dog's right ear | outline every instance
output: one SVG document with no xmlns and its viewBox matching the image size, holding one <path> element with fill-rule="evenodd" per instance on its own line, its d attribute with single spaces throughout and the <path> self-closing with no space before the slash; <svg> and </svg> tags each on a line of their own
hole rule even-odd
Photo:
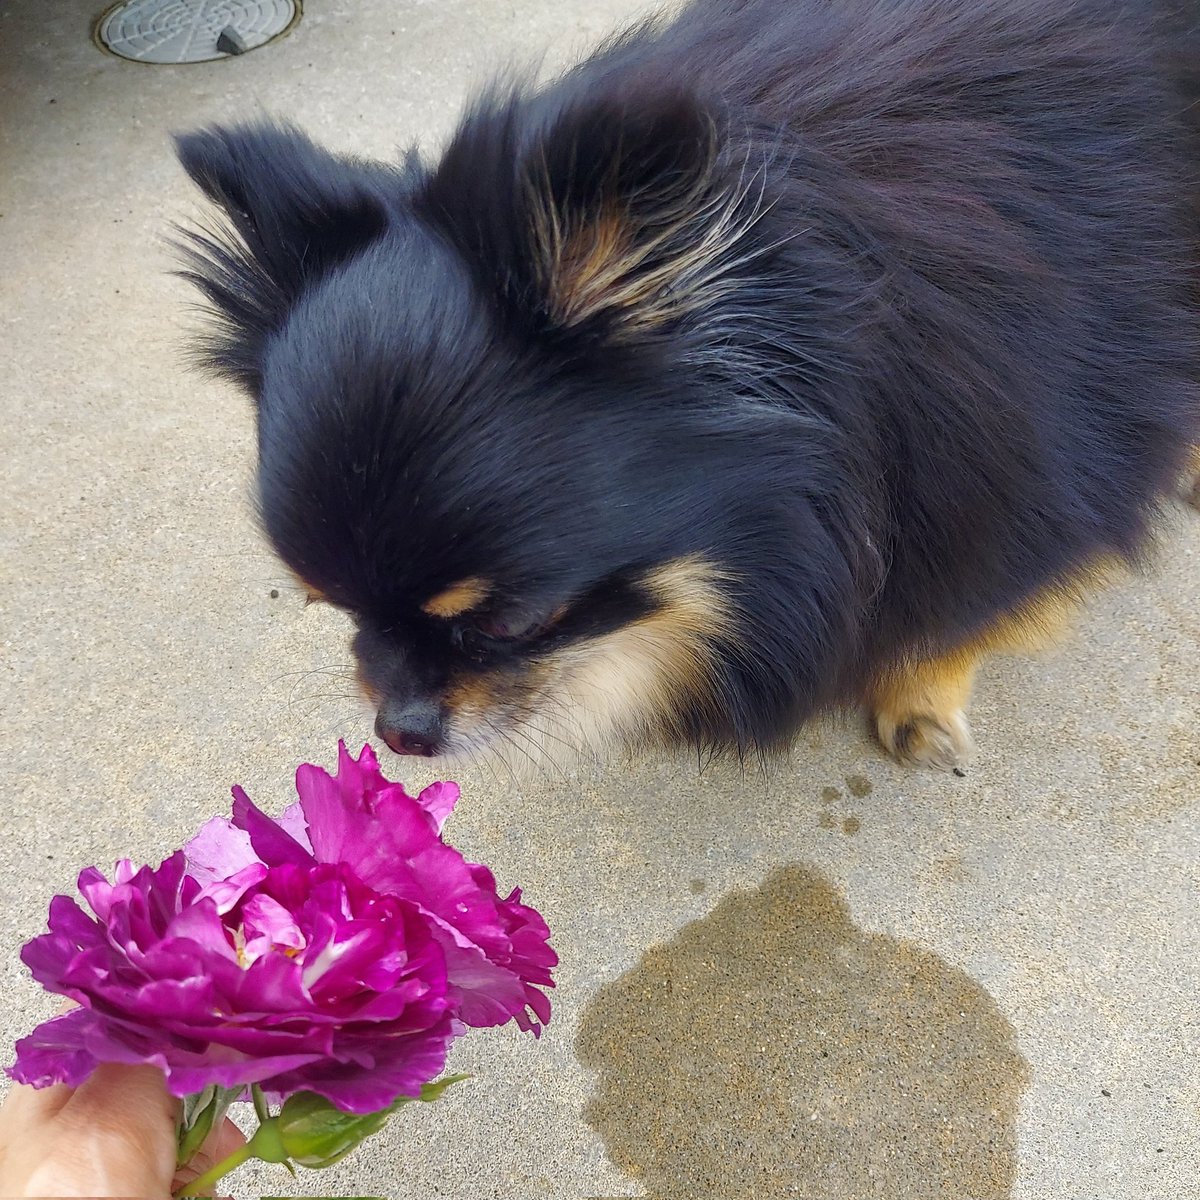
<svg viewBox="0 0 1200 1200">
<path fill-rule="evenodd" d="M 265 339 L 279 326 L 305 287 L 383 233 L 389 219 L 377 169 L 331 155 L 294 129 L 270 125 L 211 128 L 176 138 L 177 153 L 187 173 L 222 210 L 227 220 L 213 227 L 183 231 L 184 275 L 200 288 L 212 305 L 217 322 L 203 349 L 206 365 L 238 381 L 257 396 L 261 381 L 261 357 Z"/>
</svg>

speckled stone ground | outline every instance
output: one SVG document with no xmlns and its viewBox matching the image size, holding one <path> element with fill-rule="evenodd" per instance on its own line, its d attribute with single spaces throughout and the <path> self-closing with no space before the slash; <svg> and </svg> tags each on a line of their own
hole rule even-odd
<svg viewBox="0 0 1200 1200">
<path fill-rule="evenodd" d="M 539 1045 L 504 1031 L 466 1039 L 451 1064 L 476 1076 L 438 1105 L 409 1112 L 354 1165 L 294 1182 L 270 1172 L 247 1176 L 244 1191 L 432 1197 L 731 1196 L 977 1200 L 1176 1200 L 1200 1194 L 1200 876 L 1200 521 L 1179 510 L 1152 575 L 1098 596 L 1073 639 L 1044 657 L 989 664 L 973 711 L 981 756 L 967 779 L 905 773 L 882 758 L 853 719 L 812 729 L 769 780 L 680 756 L 552 776 L 536 787 L 469 773 L 451 835 L 547 913 L 562 955 L 555 1022 Z M 354 696 L 337 615 L 304 605 L 258 541 L 247 502 L 252 426 L 239 396 L 180 369 L 191 296 L 168 274 L 167 225 L 197 210 L 167 143 L 167 131 L 259 110 L 285 113 L 339 148 L 386 156 L 399 143 L 443 137 L 469 87 L 512 56 L 561 64 L 635 9 L 627 0 L 555 0 L 317 3 L 285 42 L 239 60 L 184 68 L 148 68 L 105 57 L 88 40 L 96 5 L 13 0 L 0 6 L 0 316 L 4 330 L 0 599 L 5 835 L 0 845 L 0 981 L 5 1045 L 50 1010 L 16 962 L 17 944 L 40 929 L 47 899 L 87 863 L 152 856 L 180 840 L 241 781 L 266 807 L 282 805 L 297 761 L 331 761 L 338 736 L 364 740 L 370 720 Z"/>
</svg>

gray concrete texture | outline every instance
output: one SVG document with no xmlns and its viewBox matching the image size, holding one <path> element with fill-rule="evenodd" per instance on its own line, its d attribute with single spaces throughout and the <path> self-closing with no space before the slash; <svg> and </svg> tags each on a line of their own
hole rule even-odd
<svg viewBox="0 0 1200 1200">
<path fill-rule="evenodd" d="M 1152 571 L 1096 597 L 1072 638 L 1040 658 L 996 660 L 983 671 L 973 712 L 981 753 L 967 778 L 908 772 L 885 760 L 856 718 L 813 727 L 769 778 L 680 756 L 565 770 L 534 785 L 468 770 L 449 835 L 547 914 L 561 955 L 554 1021 L 539 1044 L 506 1030 L 476 1032 L 458 1044 L 450 1066 L 475 1075 L 436 1106 L 413 1108 L 348 1164 L 292 1181 L 275 1167 L 242 1175 L 241 1193 L 470 1197 L 595 1196 L 1173 1200 L 1200 1195 L 1200 876 L 1200 522 L 1179 508 Z M 5 1046 L 52 1010 L 16 961 L 18 943 L 42 929 L 47 901 L 86 864 L 159 856 L 225 803 L 235 781 L 270 810 L 284 805 L 298 761 L 332 762 L 338 736 L 361 745 L 371 718 L 354 694 L 341 619 L 303 601 L 258 538 L 249 503 L 252 415 L 239 394 L 183 370 L 193 297 L 169 272 L 168 223 L 200 211 L 172 155 L 167 132 L 259 110 L 285 114 L 337 148 L 386 157 L 413 138 L 432 146 L 447 133 L 464 96 L 496 66 L 546 53 L 547 69 L 564 64 L 635 10 L 626 0 L 314 1 L 289 38 L 238 60 L 191 67 L 145 67 L 104 56 L 88 40 L 99 2 L 10 0 L 0 5 L 0 308 L 4 337 L 0 598 L 5 828 L 0 846 L 1 976 Z M 388 768 L 418 783 L 432 776 L 389 757 Z"/>
</svg>

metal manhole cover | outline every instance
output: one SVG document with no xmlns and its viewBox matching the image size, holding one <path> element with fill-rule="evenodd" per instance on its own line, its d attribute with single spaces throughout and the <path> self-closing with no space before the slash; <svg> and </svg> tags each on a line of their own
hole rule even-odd
<svg viewBox="0 0 1200 1200">
<path fill-rule="evenodd" d="M 301 15 L 301 0 L 123 0 L 102 14 L 95 29 L 96 40 L 103 48 L 123 58 L 145 63 L 174 64 L 212 61 L 257 48 L 288 31 Z"/>
</svg>

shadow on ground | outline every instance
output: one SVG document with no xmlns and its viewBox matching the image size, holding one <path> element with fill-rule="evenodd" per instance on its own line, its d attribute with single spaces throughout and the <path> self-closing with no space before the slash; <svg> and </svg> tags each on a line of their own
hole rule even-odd
<svg viewBox="0 0 1200 1200">
<path fill-rule="evenodd" d="M 611 1159 L 655 1197 L 825 1197 L 831 1194 L 909 1200 L 997 1200 L 1010 1195 L 1016 1168 L 1016 1111 L 1028 1074 L 1009 1023 L 980 984 L 912 942 L 864 932 L 852 923 L 846 902 L 826 880 L 810 870 L 792 866 L 775 871 L 757 890 L 729 895 L 707 917 L 686 926 L 671 942 L 648 952 L 631 972 L 602 989 L 583 1017 L 577 1047 L 582 1061 L 599 1074 L 598 1089 L 585 1116 L 604 1138 Z"/>
</svg>

